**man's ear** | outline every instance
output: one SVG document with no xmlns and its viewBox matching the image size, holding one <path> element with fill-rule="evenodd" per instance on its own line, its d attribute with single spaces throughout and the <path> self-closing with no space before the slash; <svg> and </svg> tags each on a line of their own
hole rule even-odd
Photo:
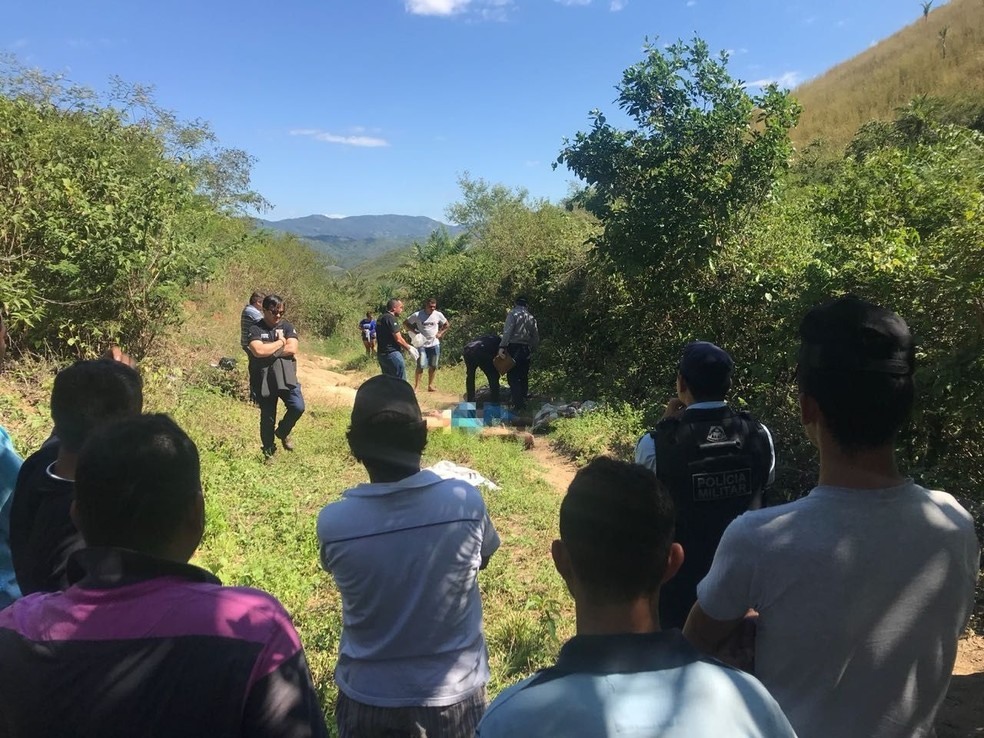
<svg viewBox="0 0 984 738">
<path fill-rule="evenodd" d="M 673 542 L 670 547 L 668 554 L 666 567 L 660 584 L 664 584 L 676 575 L 683 563 L 685 556 L 683 548 L 678 542 Z"/>
<path fill-rule="evenodd" d="M 800 419 L 806 434 L 813 444 L 816 445 L 819 434 L 819 427 L 822 416 L 818 403 L 813 397 L 800 392 L 798 396 L 800 411 Z"/>
<path fill-rule="evenodd" d="M 573 572 L 569 553 L 563 541 L 559 539 L 555 539 L 552 543 L 551 548 L 552 557 L 555 568 L 570 590 L 571 579 Z"/>
<path fill-rule="evenodd" d="M 186 522 L 189 542 L 194 542 L 194 550 L 199 545 L 204 534 L 205 526 L 205 508 L 204 497 L 200 489 L 193 505 L 189 509 L 188 516 Z"/>
</svg>

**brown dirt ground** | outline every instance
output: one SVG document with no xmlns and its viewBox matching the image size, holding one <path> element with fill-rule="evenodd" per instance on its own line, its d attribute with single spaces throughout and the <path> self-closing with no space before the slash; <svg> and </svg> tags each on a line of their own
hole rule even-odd
<svg viewBox="0 0 984 738">
<path fill-rule="evenodd" d="M 952 680 L 946 697 L 937 717 L 937 738 L 965 738 L 984 735 L 984 636 L 971 634 L 960 641 Z M 299 359 L 299 375 L 302 381 L 306 400 L 329 405 L 351 406 L 357 387 L 368 377 L 358 372 L 342 370 L 338 361 L 328 357 L 300 354 Z M 527 448 L 538 463 L 543 478 L 560 494 L 564 494 L 577 469 L 570 460 L 554 451 L 548 442 L 523 433 L 504 429 L 488 429 L 483 435 L 496 436 L 512 436 L 525 443 L 534 442 Z M 460 400 L 459 396 L 444 392 L 427 393 L 418 391 L 418 399 L 429 423 L 434 426 L 440 425 L 440 411 L 453 406 Z"/>
</svg>

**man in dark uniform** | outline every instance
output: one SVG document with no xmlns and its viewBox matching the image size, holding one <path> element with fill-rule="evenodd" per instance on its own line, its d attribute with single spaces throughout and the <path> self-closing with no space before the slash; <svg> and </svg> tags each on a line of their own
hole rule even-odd
<svg viewBox="0 0 984 738">
<path fill-rule="evenodd" d="M 499 374 L 493 362 L 500 345 L 501 337 L 494 334 L 488 334 L 474 339 L 464 346 L 463 355 L 466 367 L 466 402 L 474 402 L 476 397 L 475 378 L 477 369 L 481 369 L 486 377 L 490 390 L 490 402 L 497 405 L 500 400 Z"/>
<path fill-rule="evenodd" d="M 685 559 L 678 575 L 663 587 L 660 598 L 660 621 L 663 628 L 682 627 L 696 598 L 696 586 L 709 570 L 715 551 L 727 525 L 742 512 L 762 506 L 764 489 L 773 481 L 775 460 L 772 438 L 767 428 L 746 413 L 733 411 L 724 400 L 730 388 L 733 361 L 725 351 L 710 342 L 690 343 L 684 350 L 677 374 L 677 396 L 668 403 L 664 416 L 655 429 L 642 437 L 636 446 L 635 461 L 654 471 L 673 497 L 677 511 L 676 540 L 683 546 Z"/>
<path fill-rule="evenodd" d="M 305 405 L 297 375 L 298 335 L 293 325 L 282 318 L 285 312 L 285 301 L 278 295 L 269 295 L 263 299 L 263 319 L 249 327 L 249 340 L 251 392 L 260 408 L 260 434 L 263 454 L 269 459 L 276 451 L 275 438 L 279 438 L 285 450 L 292 451 L 295 447 L 290 438 L 291 431 L 304 411 Z M 287 410 L 277 426 L 277 400 L 282 399 Z"/>
<path fill-rule="evenodd" d="M 407 349 L 416 360 L 418 354 L 416 350 L 404 339 L 400 331 L 400 325 L 397 319 L 403 309 L 403 302 L 396 298 L 392 298 L 387 302 L 386 309 L 377 322 L 377 357 L 382 373 L 402 379 L 406 379 L 406 371 L 402 352 Z"/>
</svg>

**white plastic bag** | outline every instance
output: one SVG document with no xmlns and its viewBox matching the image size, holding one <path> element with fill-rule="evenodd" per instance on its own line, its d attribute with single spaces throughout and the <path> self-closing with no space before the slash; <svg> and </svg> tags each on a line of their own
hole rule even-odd
<svg viewBox="0 0 984 738">
<path fill-rule="evenodd" d="M 419 357 L 419 353 L 418 349 L 413 346 L 409 347 L 408 352 L 415 362 Z"/>
<path fill-rule="evenodd" d="M 412 346 L 417 349 L 423 348 L 426 341 L 425 337 L 419 332 L 413 334 L 411 341 Z"/>
</svg>

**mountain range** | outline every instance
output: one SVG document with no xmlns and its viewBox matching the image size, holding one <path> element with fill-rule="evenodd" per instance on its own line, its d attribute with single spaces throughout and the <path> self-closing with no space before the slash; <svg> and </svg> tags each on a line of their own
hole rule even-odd
<svg viewBox="0 0 984 738">
<path fill-rule="evenodd" d="M 386 214 L 339 217 L 316 215 L 272 221 L 256 219 L 257 227 L 295 235 L 306 242 L 317 251 L 324 254 L 339 268 L 348 269 L 360 263 L 380 256 L 387 252 L 405 248 L 415 241 L 424 241 L 435 231 L 444 228 L 454 235 L 464 230 L 459 226 L 452 226 L 424 216 L 413 216 Z"/>
</svg>

